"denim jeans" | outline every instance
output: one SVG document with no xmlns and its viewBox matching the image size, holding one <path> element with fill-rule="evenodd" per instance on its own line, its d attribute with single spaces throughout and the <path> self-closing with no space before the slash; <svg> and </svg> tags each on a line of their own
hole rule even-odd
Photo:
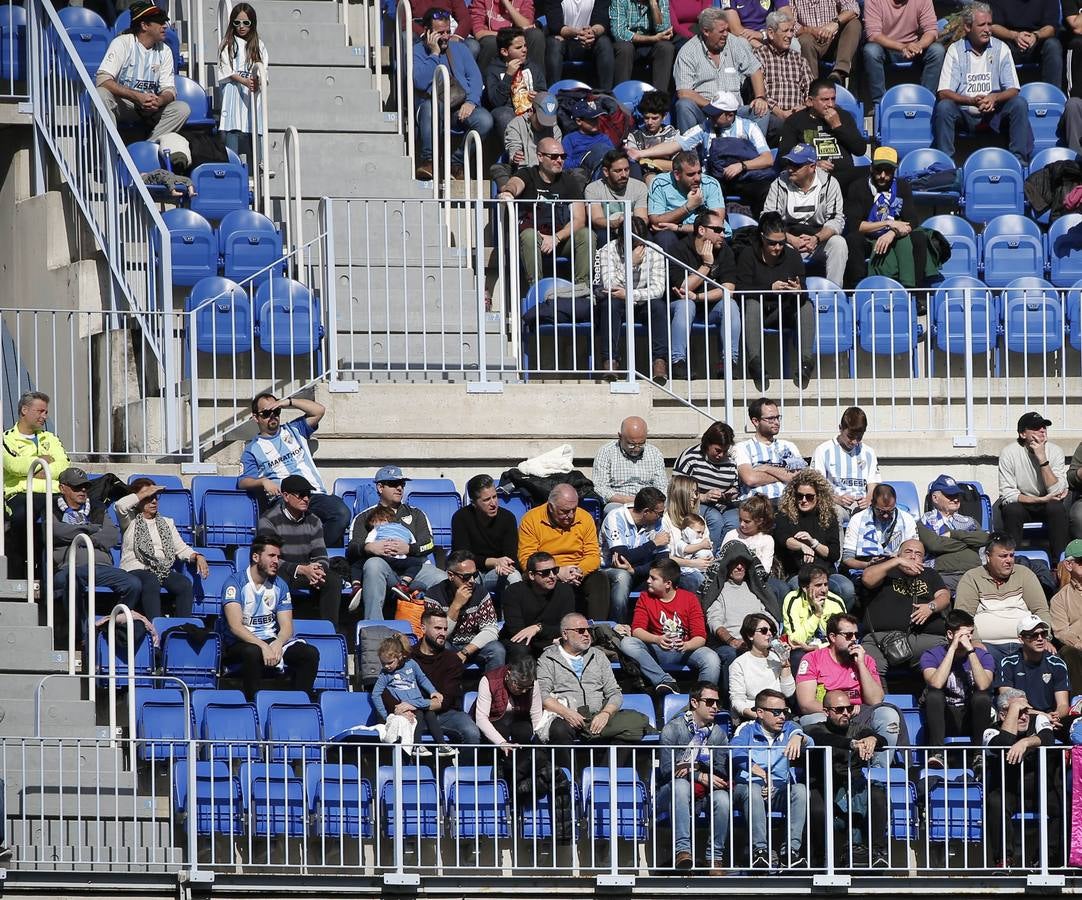
<svg viewBox="0 0 1082 900">
<path fill-rule="evenodd" d="M 365 618 L 378 620 L 384 618 L 383 607 L 388 591 L 393 585 L 398 583 L 399 577 L 385 560 L 377 556 L 371 556 L 364 562 L 362 578 L 364 614 Z M 430 562 L 426 562 L 411 583 L 415 588 L 428 589 L 446 579 L 446 573 L 438 569 Z"/>
<path fill-rule="evenodd" d="M 692 835 L 697 811 L 712 808 L 712 814 L 708 819 L 708 827 L 712 834 L 711 859 L 718 863 L 725 858 L 725 848 L 730 820 L 730 798 L 728 790 L 716 789 L 695 801 L 690 780 L 686 778 L 673 779 L 672 785 L 663 785 L 659 790 L 657 800 L 657 811 L 667 811 L 671 813 L 675 841 L 674 848 L 676 852 L 692 852 Z"/>
<path fill-rule="evenodd" d="M 506 649 L 500 641 L 496 640 L 488 643 L 478 649 L 474 655 L 476 661 L 486 673 L 506 664 Z M 457 652 L 466 645 L 456 645 L 450 648 Z"/>
<path fill-rule="evenodd" d="M 666 672 L 664 667 L 674 668 L 687 664 L 695 671 L 696 680 L 717 683 L 721 670 L 721 663 L 715 651 L 705 646 L 690 652 L 681 652 L 664 650 L 657 644 L 647 644 L 638 638 L 626 637 L 620 643 L 618 651 L 638 664 L 643 675 L 654 687 L 665 682 L 674 682 L 673 677 Z"/>
<path fill-rule="evenodd" d="M 106 588 L 115 593 L 115 603 L 122 603 L 134 610 L 139 610 L 143 584 L 134 574 L 110 565 L 96 564 L 95 569 L 95 589 Z M 77 633 L 82 636 L 87 636 L 88 592 L 88 565 L 75 566 Z M 59 619 L 66 623 L 68 582 L 71 570 L 65 566 L 56 571 L 54 579 L 54 601 Z M 112 605 L 105 609 L 96 606 L 95 616 L 107 614 Z"/>
<path fill-rule="evenodd" d="M 804 784 L 780 784 L 773 782 L 774 791 L 770 801 L 770 810 L 781 812 L 787 819 L 789 846 L 795 849 L 802 848 L 807 805 L 807 790 Z M 769 826 L 767 803 L 761 792 L 762 782 L 757 781 L 750 786 L 746 783 L 737 784 L 734 789 L 734 800 L 740 807 L 749 824 L 754 849 L 764 849 L 768 848 Z"/>
<path fill-rule="evenodd" d="M 886 62 L 898 63 L 905 60 L 900 51 L 889 50 L 879 44 L 869 41 L 863 45 L 863 58 L 868 80 L 870 98 L 873 104 L 880 101 L 886 90 Z M 943 44 L 937 41 L 926 48 L 919 58 L 913 60 L 914 68 L 920 72 L 919 83 L 934 94 L 936 93 L 946 50 Z M 906 81 L 911 82 L 915 80 L 911 74 L 907 73 Z"/>
<path fill-rule="evenodd" d="M 503 592 L 507 586 L 520 582 L 522 578 L 521 574 L 517 571 L 512 571 L 510 575 L 504 576 L 499 575 L 494 568 L 487 572 L 482 576 L 481 583 L 483 588 L 490 594 L 498 606 Z"/>
<path fill-rule="evenodd" d="M 632 573 L 620 568 L 609 568 L 603 570 L 609 582 L 610 588 L 610 617 L 618 623 L 627 624 L 631 622 L 631 612 L 629 595 L 634 585 L 634 577 Z"/>
<path fill-rule="evenodd" d="M 981 116 L 971 111 L 973 107 L 962 107 L 951 100 L 939 100 L 936 104 L 933 115 L 933 147 L 953 157 L 955 152 L 955 132 L 973 133 L 977 126 L 983 122 L 1000 135 L 1005 127 L 1008 135 L 1008 149 L 1024 165 L 1028 165 L 1033 148 L 1032 130 L 1028 120 L 1028 104 L 1021 95 L 1015 95 L 990 116 Z"/>
<path fill-rule="evenodd" d="M 453 135 L 461 136 L 472 130 L 476 131 L 483 142 L 485 137 L 493 127 L 493 119 L 491 113 L 481 106 L 477 106 L 464 122 L 459 121 L 455 110 L 451 111 L 451 127 Z M 416 116 L 417 138 L 420 160 L 432 161 L 432 101 L 426 98 L 419 103 Z M 451 157 L 453 164 L 463 164 L 463 146 L 461 141 L 457 141 Z M 437 128 L 442 128 L 442 112 Z"/>
<path fill-rule="evenodd" d="M 451 743 L 460 744 L 476 745 L 481 743 L 481 736 L 480 731 L 470 715 L 461 710 L 449 710 L 437 713 L 437 719 L 442 730 Z"/>
<path fill-rule="evenodd" d="M 343 547 L 343 538 L 351 520 L 351 512 L 342 499 L 335 495 L 329 494 L 311 493 L 309 511 L 321 521 L 323 525 L 324 539 L 327 547 Z"/>
<path fill-rule="evenodd" d="M 724 360 L 727 351 L 729 360 L 735 360 L 739 352 L 741 333 L 741 319 L 737 302 L 731 297 L 726 301 L 719 301 L 714 304 L 707 315 L 708 328 L 717 330 L 719 342 L 718 349 L 715 354 L 707 354 L 717 361 Z M 689 300 L 669 300 L 671 316 L 671 358 L 674 363 L 686 360 L 690 335 L 690 326 L 696 315 L 696 302 Z M 727 302 L 729 309 L 729 324 L 728 343 L 726 348 L 724 329 L 724 307 Z"/>
<path fill-rule="evenodd" d="M 737 527 L 739 523 L 739 510 L 735 507 L 724 510 L 720 510 L 714 506 L 706 504 L 700 504 L 699 513 L 706 522 L 715 555 L 719 553 L 722 539 L 727 532 Z"/>
</svg>

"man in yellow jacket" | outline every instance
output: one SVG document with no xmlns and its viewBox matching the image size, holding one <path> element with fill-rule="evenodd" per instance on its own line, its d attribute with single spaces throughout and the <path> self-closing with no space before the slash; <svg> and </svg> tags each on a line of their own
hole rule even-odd
<svg viewBox="0 0 1082 900">
<path fill-rule="evenodd" d="M 17 422 L 3 436 L 3 474 L 4 496 L 9 516 L 9 532 L 7 544 L 8 577 L 22 577 L 26 572 L 26 530 L 27 512 L 25 491 L 27 474 L 34 459 L 39 457 L 46 463 L 52 477 L 55 493 L 58 476 L 69 466 L 69 459 L 59 438 L 45 430 L 49 409 L 50 397 L 41 391 L 26 391 L 19 397 Z M 32 517 L 36 527 L 35 546 L 41 548 L 40 521 L 45 509 L 45 472 L 39 468 L 33 478 L 33 506 Z"/>
</svg>

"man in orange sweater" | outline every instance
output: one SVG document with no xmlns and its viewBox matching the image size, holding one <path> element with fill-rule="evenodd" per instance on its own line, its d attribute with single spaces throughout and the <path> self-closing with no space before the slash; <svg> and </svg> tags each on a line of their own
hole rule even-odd
<svg viewBox="0 0 1082 900">
<path fill-rule="evenodd" d="M 575 592 L 577 608 L 592 620 L 604 620 L 609 618 L 609 581 L 600 570 L 601 558 L 596 525 L 590 514 L 579 508 L 579 498 L 574 488 L 567 484 L 560 484 L 552 488 L 546 506 L 534 508 L 524 515 L 520 523 L 518 553 L 521 566 L 526 570 L 526 562 L 533 553 L 540 551 L 550 554 L 558 567 L 557 577 L 571 586 Z"/>
</svg>

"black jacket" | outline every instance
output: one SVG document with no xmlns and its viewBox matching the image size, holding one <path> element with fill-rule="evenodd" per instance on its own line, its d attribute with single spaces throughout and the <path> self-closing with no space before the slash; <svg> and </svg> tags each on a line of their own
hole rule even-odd
<svg viewBox="0 0 1082 900">
<path fill-rule="evenodd" d="M 746 583 L 752 592 L 759 600 L 769 615 L 779 624 L 783 621 L 781 607 L 777 597 L 766 584 L 766 574 L 758 560 L 746 545 L 739 541 L 731 541 L 722 548 L 721 556 L 707 569 L 704 582 L 698 593 L 703 609 L 704 617 L 711 604 L 717 599 L 726 580 L 729 568 L 734 562 L 741 560 L 745 562 L 747 569 Z"/>
</svg>

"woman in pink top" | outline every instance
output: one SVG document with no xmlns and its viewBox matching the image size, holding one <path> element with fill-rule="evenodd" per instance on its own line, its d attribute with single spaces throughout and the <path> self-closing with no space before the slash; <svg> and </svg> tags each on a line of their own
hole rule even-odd
<svg viewBox="0 0 1082 900">
<path fill-rule="evenodd" d="M 534 0 L 475 0 L 469 8 L 472 22 L 473 37 L 481 44 L 477 63 L 483 74 L 489 64 L 497 55 L 496 32 L 505 27 L 519 27 L 525 31 L 528 61 L 542 67 L 545 60 L 545 37 L 543 31 L 535 24 Z"/>
<path fill-rule="evenodd" d="M 692 29 L 695 24 L 700 13 L 705 9 L 715 5 L 713 0 L 670 0 L 670 21 L 674 36 L 673 41 L 678 47 L 696 34 Z"/>
</svg>

